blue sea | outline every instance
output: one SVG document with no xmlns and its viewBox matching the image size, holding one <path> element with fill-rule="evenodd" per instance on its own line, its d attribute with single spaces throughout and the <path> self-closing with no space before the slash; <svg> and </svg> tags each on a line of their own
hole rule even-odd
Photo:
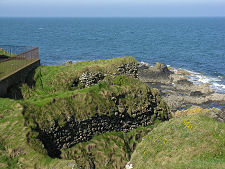
<svg viewBox="0 0 225 169">
<path fill-rule="evenodd" d="M 134 56 L 138 61 L 152 64 L 159 62 L 169 65 L 172 67 L 185 69 L 192 72 L 191 80 L 197 83 L 210 83 L 216 92 L 225 93 L 225 17 L 215 17 L 213 18 L 0 18 L 0 45 L 6 45 L 39 46 L 41 63 L 45 65 L 53 65 L 62 64 L 68 60 L 77 61 L 105 59 L 122 56 Z"/>
</svg>

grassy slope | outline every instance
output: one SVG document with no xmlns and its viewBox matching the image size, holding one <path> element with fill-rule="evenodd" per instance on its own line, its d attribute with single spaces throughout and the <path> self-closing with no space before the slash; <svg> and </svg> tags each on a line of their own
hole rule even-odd
<svg viewBox="0 0 225 169">
<path fill-rule="evenodd" d="M 121 58 L 116 58 L 105 60 L 90 61 L 80 62 L 67 66 L 62 66 L 58 65 L 54 66 L 40 66 L 36 71 L 36 73 L 34 79 L 36 81 L 36 85 L 35 89 L 36 95 L 40 95 L 54 93 L 59 91 L 63 91 L 74 90 L 71 86 L 74 80 L 82 74 L 83 72 L 88 71 L 95 72 L 100 71 L 107 74 L 115 72 L 118 67 L 122 64 L 128 63 L 137 62 L 135 58 L 131 57 L 119 57 Z M 33 95 L 29 95 L 29 97 L 31 96 Z"/>
<path fill-rule="evenodd" d="M 1 132 L 0 139 L 0 168 L 27 168 L 25 169 L 32 168 L 46 168 L 46 169 L 55 167 L 56 168 L 63 168 L 67 169 L 71 168 L 70 165 L 75 164 L 74 160 L 66 160 L 52 159 L 45 155 L 39 153 L 32 149 L 27 143 L 26 139 L 26 135 L 30 130 L 24 126 L 24 119 L 22 115 L 22 108 L 20 104 L 13 100 L 0 98 L 0 134 Z"/>
<path fill-rule="evenodd" d="M 97 135 L 87 142 L 82 142 L 68 149 L 63 149 L 61 156 L 64 159 L 75 159 L 79 167 L 89 166 L 89 161 L 94 161 L 96 168 L 100 169 L 105 168 L 110 169 L 119 168 L 123 168 L 129 159 L 134 150 L 136 146 L 146 134 L 152 130 L 153 126 L 148 126 L 146 127 L 141 127 L 133 130 L 127 133 L 119 132 L 111 132 L 99 135 Z"/>
<path fill-rule="evenodd" d="M 115 59 L 81 62 L 67 66 L 41 66 L 36 71 L 34 79 L 36 82 L 35 88 L 31 89 L 25 85 L 22 87 L 23 95 L 25 99 L 25 104 L 26 109 L 25 114 L 25 118 L 31 122 L 37 121 L 41 127 L 48 127 L 54 120 L 59 119 L 59 123 L 63 125 L 69 115 L 82 120 L 86 119 L 97 113 L 100 114 L 106 114 L 111 115 L 110 113 L 112 109 L 117 110 L 118 108 L 116 104 L 110 99 L 113 97 L 125 96 L 125 98 L 120 98 L 118 103 L 128 108 L 129 115 L 134 109 L 140 110 L 145 108 L 145 103 L 149 103 L 153 100 L 158 100 L 159 108 L 161 107 L 164 110 L 158 114 L 163 114 L 168 108 L 164 102 L 159 97 L 157 90 L 151 89 L 145 84 L 136 79 L 125 76 L 117 76 L 116 78 L 112 78 L 109 74 L 114 74 L 119 66 L 126 63 L 136 63 L 137 61 L 132 57 L 121 57 Z M 108 75 L 103 81 L 88 88 L 71 87 L 74 80 L 86 71 L 97 72 L 101 72 Z M 147 95 L 151 93 L 153 98 L 149 99 Z M 136 95 L 141 95 L 140 97 Z"/>
<path fill-rule="evenodd" d="M 201 114 L 193 114 L 193 109 L 191 115 L 172 119 L 169 121 L 161 124 L 150 133 L 144 137 L 142 142 L 138 145 L 136 150 L 132 155 L 131 162 L 135 169 L 160 168 L 169 168 L 173 169 L 188 168 L 199 168 L 221 169 L 225 168 L 225 123 L 221 123 L 211 119 L 208 117 Z"/>
<path fill-rule="evenodd" d="M 118 132 L 114 132 L 106 133 L 101 135 L 97 135 L 88 142 L 79 143 L 71 148 L 62 150 L 62 159 L 53 159 L 42 153 L 39 153 L 27 144 L 26 138 L 27 140 L 26 134 L 31 130 L 24 126 L 24 119 L 22 115 L 23 108 L 18 102 L 13 100 L 0 98 L 0 134 L 1 132 L 0 141 L 0 168 L 27 168 L 38 168 L 42 169 L 47 168 L 65 169 L 80 166 L 87 166 L 88 159 L 94 159 L 96 164 L 96 168 L 104 168 L 103 164 L 104 165 L 107 161 L 107 168 L 112 168 L 124 166 L 129 159 L 133 151 L 136 146 L 140 141 L 143 136 L 151 130 L 153 126 L 143 127 L 133 130 L 127 133 Z"/>
<path fill-rule="evenodd" d="M 30 130 L 29 128 L 24 126 L 25 120 L 22 114 L 23 108 L 18 102 L 13 100 L 0 98 L 0 168 L 29 168 L 72 168 L 72 166 L 86 165 L 91 160 L 95 160 L 96 164 L 102 167 L 108 161 L 106 168 L 114 168 L 128 161 L 131 154 L 135 146 L 151 127 L 146 127 L 133 130 L 127 133 L 115 132 L 94 136 L 88 143 L 80 143 L 69 149 L 62 149 L 62 159 L 52 159 L 43 153 L 39 153 L 32 148 L 27 144 L 26 135 Z M 190 116 L 172 119 L 168 122 L 161 124 L 145 137 L 143 141 L 138 145 L 136 151 L 132 156 L 131 163 L 133 163 L 135 168 L 188 168 L 217 168 L 225 168 L 225 153 L 223 148 L 225 147 L 225 128 L 224 123 L 219 123 L 204 116 L 195 114 Z M 92 70 L 102 70 L 106 73 L 114 71 L 121 63 L 132 62 L 136 62 L 134 58 L 130 57 L 126 58 L 117 58 L 106 61 L 84 62 L 69 66 L 42 66 L 37 69 L 35 78 L 36 82 L 36 87 L 30 90 L 25 84 L 22 88 L 25 100 L 19 101 L 22 104 L 29 104 L 37 106 L 48 105 L 54 97 L 57 103 L 63 105 L 63 100 L 77 93 L 83 93 L 94 92 L 104 90 L 104 82 L 93 86 L 88 89 L 74 89 L 70 87 L 74 79 L 87 69 Z M 124 82 L 119 78 L 114 81 L 117 85 Z M 134 80 L 134 84 L 139 85 Z M 67 160 L 65 159 L 77 159 L 75 160 Z"/>
<path fill-rule="evenodd" d="M 7 99 L 0 99 L 0 131 L 1 135 L 0 144 L 0 168 L 18 168 L 20 165 L 23 168 L 71 168 L 71 165 L 75 164 L 75 160 L 66 160 L 66 158 L 72 159 L 76 159 L 79 165 L 83 165 L 89 155 L 73 153 L 78 149 L 95 144 L 92 157 L 96 160 L 97 165 L 102 166 L 103 164 L 101 159 L 105 158 L 110 161 L 109 167 L 118 166 L 123 166 L 129 158 L 135 146 L 149 129 L 147 128 L 136 129 L 130 132 L 126 133 L 117 132 L 107 133 L 94 137 L 89 143 L 80 143 L 69 149 L 63 150 L 62 157 L 65 159 L 53 159 L 47 156 L 45 150 L 41 148 L 41 142 L 33 142 L 29 147 L 26 135 L 30 132 L 30 128 L 23 125 L 28 123 L 30 115 L 35 115 L 34 119 L 39 119 L 40 124 L 45 124 L 49 125 L 53 119 L 60 119 L 64 120 L 67 115 L 73 111 L 74 105 L 78 105 L 78 109 L 86 111 L 88 107 L 92 110 L 96 108 L 96 104 L 100 108 L 99 113 L 107 111 L 112 102 L 105 102 L 105 97 L 111 97 L 110 92 L 120 94 L 128 93 L 131 97 L 132 92 L 138 92 L 141 87 L 144 92 L 153 92 L 155 97 L 159 97 L 156 91 L 152 90 L 142 83 L 132 78 L 119 76 L 114 79 L 107 77 L 105 81 L 85 89 L 71 88 L 74 79 L 81 75 L 82 72 L 87 71 L 97 72 L 98 71 L 108 74 L 114 73 L 119 65 L 137 61 L 132 57 L 123 57 L 109 60 L 102 60 L 91 62 L 82 62 L 68 66 L 42 66 L 37 69 L 35 75 L 36 87 L 31 89 L 27 85 L 23 85 L 22 90 L 25 100 L 16 101 Z M 131 108 L 132 102 L 130 97 L 125 99 L 121 98 L 121 104 L 126 102 Z M 79 116 L 85 116 L 85 112 L 80 112 Z M 54 97 L 56 103 L 51 106 Z M 25 105 L 27 109 L 25 111 L 21 105 Z M 79 97 L 76 99 L 71 98 L 75 95 Z M 90 105 L 90 97 L 94 101 Z M 141 105 L 142 100 L 136 103 Z M 119 156 L 126 155 L 124 159 Z M 61 118 L 60 112 L 64 112 Z M 116 152 L 114 156 L 111 151 Z M 107 147 L 107 151 L 102 151 Z M 77 159 L 77 155 L 82 155 Z M 68 103 L 71 108 L 68 109 Z M 25 112 L 25 116 L 21 115 Z M 145 95 L 142 99 L 145 99 Z M 111 140 L 109 142 L 105 140 Z M 38 146 L 33 146 L 33 144 Z"/>
<path fill-rule="evenodd" d="M 101 83 L 92 86 L 88 88 L 76 90 L 76 91 L 59 92 L 54 95 L 48 95 L 44 98 L 36 100 L 32 99 L 25 102 L 26 109 L 24 118 L 37 121 L 42 127 L 47 127 L 53 120 L 58 119 L 60 124 L 63 124 L 66 120 L 68 116 L 72 116 L 82 120 L 87 119 L 97 113 L 100 115 L 105 114 L 111 116 L 111 109 L 118 110 L 117 106 L 111 99 L 111 97 L 116 96 L 120 96 L 124 95 L 127 97 L 119 99 L 119 104 L 130 109 L 127 110 L 129 114 L 135 110 L 141 110 L 145 108 L 144 103 L 148 103 L 156 99 L 160 101 L 159 96 L 155 90 L 151 89 L 144 84 L 139 81 L 132 78 L 122 76 L 118 76 L 114 79 L 107 79 Z M 168 110 L 165 104 L 162 100 L 158 107 L 163 109 L 163 111 Z M 152 93 L 152 97 L 149 101 L 147 94 Z M 141 96 L 137 97 L 136 95 L 140 94 L 141 92 Z"/>
</svg>

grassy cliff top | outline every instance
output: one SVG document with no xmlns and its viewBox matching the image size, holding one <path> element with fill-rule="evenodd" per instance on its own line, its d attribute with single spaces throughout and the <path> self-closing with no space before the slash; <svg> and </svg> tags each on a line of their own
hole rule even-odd
<svg viewBox="0 0 225 169">
<path fill-rule="evenodd" d="M 156 89 L 152 89 L 139 80 L 127 75 L 115 75 L 115 74 L 120 66 L 126 64 L 135 64 L 138 62 L 132 57 L 122 57 L 106 60 L 80 62 L 66 66 L 42 66 L 37 69 L 34 76 L 35 85 L 32 89 L 25 85 L 22 88 L 22 93 L 25 99 L 23 104 L 25 107 L 24 115 L 26 119 L 32 123 L 36 122 L 43 127 L 47 127 L 55 121 L 58 121 L 60 125 L 63 125 L 69 117 L 74 117 L 78 120 L 85 120 L 97 114 L 100 115 L 106 115 L 110 116 L 121 108 L 125 109 L 127 113 L 131 116 L 132 112 L 141 112 L 150 107 L 152 107 L 152 112 L 155 113 L 158 111 L 162 114 L 168 113 L 169 109 L 165 102 L 161 99 L 157 90 Z M 80 82 L 75 86 L 72 84 L 85 72 L 100 73 L 104 75 L 104 79 L 94 84 L 89 87 L 85 87 L 80 84 Z"/>
<path fill-rule="evenodd" d="M 37 94 L 41 94 L 41 95 L 49 93 L 54 93 L 57 91 L 62 91 L 73 90 L 75 89 L 71 87 L 75 79 L 79 77 L 84 72 L 101 72 L 105 74 L 111 74 L 115 73 L 118 66 L 125 64 L 133 63 L 137 63 L 136 59 L 132 57 L 117 57 L 119 58 L 115 58 L 106 60 L 87 61 L 77 62 L 77 63 L 65 66 L 58 65 L 52 66 L 41 66 L 37 69 L 34 78 L 35 82 L 36 80 L 35 89 Z"/>
<path fill-rule="evenodd" d="M 91 166 L 94 161 L 96 168 L 122 168 L 129 160 L 134 168 L 214 168 L 220 169 L 225 168 L 225 129 L 225 123 L 220 123 L 202 114 L 214 117 L 214 113 L 210 113 L 209 109 L 204 110 L 197 108 L 186 111 L 177 112 L 173 119 L 155 126 L 147 126 L 134 129 L 126 133 L 122 132 L 110 132 L 99 134 L 95 134 L 88 142 L 81 142 L 71 147 L 66 147 L 61 149 L 61 159 L 49 157 L 41 142 L 38 138 L 38 132 L 34 131 L 38 123 L 40 127 L 46 128 L 50 126 L 56 119 L 62 127 L 65 124 L 69 116 L 74 116 L 79 120 L 84 120 L 96 114 L 111 116 L 113 112 L 123 109 L 131 116 L 133 111 L 138 113 L 143 112 L 151 112 L 160 116 L 168 115 L 169 108 L 161 98 L 156 89 L 152 89 L 135 78 L 125 75 L 114 75 L 119 66 L 129 63 L 138 63 L 133 57 L 122 57 L 113 59 L 88 62 L 81 62 L 66 66 L 42 66 L 37 69 L 34 76 L 35 85 L 31 88 L 26 85 L 22 85 L 21 89 L 24 99 L 20 100 L 13 100 L 5 98 L 0 98 L 0 168 L 48 168 L 65 169 L 77 168 L 80 166 Z M 102 80 L 97 83 L 87 87 L 78 84 L 73 86 L 74 81 L 81 76 L 84 72 L 99 72 L 106 74 Z"/>
<path fill-rule="evenodd" d="M 140 112 L 145 109 L 150 105 L 152 105 L 152 108 L 157 107 L 157 110 L 161 111 L 165 113 L 169 111 L 169 110 L 166 104 L 160 97 L 158 91 L 150 88 L 145 84 L 136 79 L 126 76 L 117 76 L 114 78 L 109 77 L 104 80 L 103 81 L 88 88 L 78 89 L 74 91 L 59 92 L 54 95 L 49 95 L 43 96 L 25 101 L 23 105 L 26 107 L 24 114 L 25 118 L 39 122 L 43 127 L 51 125 L 51 122 L 58 120 L 59 124 L 63 125 L 69 117 L 74 117 L 78 120 L 85 120 L 95 115 L 95 114 L 102 115 L 106 115 L 110 116 L 117 111 L 119 107 L 126 109 L 128 114 L 131 116 L 133 111 L 138 111 Z M 116 103 L 112 98 L 118 99 Z M 153 113 L 157 111 L 153 109 Z"/>
<path fill-rule="evenodd" d="M 66 126 L 68 120 L 72 115 L 78 121 L 86 120 L 96 115 L 115 116 L 115 113 L 123 113 L 131 117 L 147 113 L 153 116 L 153 121 L 157 118 L 168 119 L 169 110 L 168 106 L 160 97 L 158 90 L 153 89 L 127 73 L 123 74 L 118 73 L 118 69 L 126 69 L 126 65 L 134 65 L 138 62 L 132 57 L 122 57 L 106 60 L 79 62 L 74 64 L 63 66 L 41 66 L 34 72 L 33 87 L 24 84 L 20 89 L 23 99 L 19 100 L 13 100 L 0 98 L 0 168 L 18 168 L 22 166 L 21 168 L 71 168 L 74 166 L 85 165 L 90 156 L 95 161 L 96 165 L 103 166 L 105 165 L 104 159 L 108 160 L 107 165 L 111 168 L 124 166 L 126 162 L 130 157 L 137 144 L 140 140 L 149 130 L 152 126 L 137 128 L 127 133 L 119 132 L 110 132 L 98 134 L 91 138 L 87 143 L 81 142 L 67 149 L 60 149 L 62 159 L 55 159 L 48 157 L 48 153 L 43 144 L 40 140 L 38 130 L 39 128 L 44 131 L 52 126 L 56 120 L 60 126 Z M 80 80 L 83 75 L 88 75 L 89 72 L 98 77 L 100 73 L 104 77 L 89 86 L 85 86 Z M 93 148 L 91 155 L 86 148 Z M 81 149 L 86 149 L 83 153 L 78 151 Z M 125 155 L 125 158 L 121 157 Z"/>
</svg>

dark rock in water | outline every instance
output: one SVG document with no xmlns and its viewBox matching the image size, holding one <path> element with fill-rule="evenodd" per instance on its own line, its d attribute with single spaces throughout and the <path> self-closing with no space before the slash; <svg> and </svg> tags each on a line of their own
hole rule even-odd
<svg viewBox="0 0 225 169">
<path fill-rule="evenodd" d="M 195 97 L 199 96 L 202 96 L 203 94 L 199 91 L 193 91 L 195 92 L 191 92 L 190 95 L 191 96 L 197 96 Z"/>
<path fill-rule="evenodd" d="M 150 67 L 145 64 L 139 64 L 138 66 L 138 70 L 142 70 L 147 69 Z"/>
<path fill-rule="evenodd" d="M 172 75 L 172 73 L 168 68 L 167 66 L 158 62 L 155 64 L 155 67 L 149 69 L 159 73 L 159 75 L 168 77 L 171 73 Z"/>
<path fill-rule="evenodd" d="M 147 69 L 139 69 L 139 77 L 141 81 L 146 82 L 160 82 L 160 83 L 165 81 L 170 82 L 170 78 L 169 77 L 172 73 L 168 68 L 167 66 L 158 62 L 157 62 L 155 66 L 154 67 L 150 67 Z"/>
</svg>

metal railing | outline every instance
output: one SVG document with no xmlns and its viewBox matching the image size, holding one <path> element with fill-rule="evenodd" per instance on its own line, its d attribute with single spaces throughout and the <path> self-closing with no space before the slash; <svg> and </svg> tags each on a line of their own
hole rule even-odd
<svg viewBox="0 0 225 169">
<path fill-rule="evenodd" d="M 39 59 L 39 48 L 37 47 L 17 46 L 12 46 L 4 45 L 0 45 L 0 80 L 4 77 L 20 69 Z"/>
</svg>

